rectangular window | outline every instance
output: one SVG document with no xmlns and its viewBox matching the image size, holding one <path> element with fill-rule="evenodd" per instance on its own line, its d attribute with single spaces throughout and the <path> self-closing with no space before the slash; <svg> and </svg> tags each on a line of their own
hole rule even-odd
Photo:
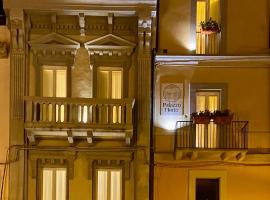
<svg viewBox="0 0 270 200">
<path fill-rule="evenodd" d="M 217 129 L 216 125 L 212 121 L 209 125 L 197 124 L 196 127 L 196 147 L 199 148 L 216 148 L 217 146 Z M 220 91 L 199 91 L 197 92 L 196 93 L 196 112 L 198 112 L 208 110 L 213 113 L 216 110 L 220 110 Z"/>
<path fill-rule="evenodd" d="M 97 182 L 96 187 L 97 185 L 96 195 L 97 199 L 95 200 L 121 200 L 122 198 L 122 170 L 120 169 L 97 169 Z"/>
<path fill-rule="evenodd" d="M 67 95 L 67 71 L 66 67 L 54 66 L 43 66 L 42 71 L 42 96 L 45 97 L 66 97 Z M 53 117 L 52 118 L 53 109 L 56 109 L 55 110 L 55 118 L 57 122 L 61 121 L 62 123 L 64 120 L 64 105 L 58 106 L 60 105 L 56 105 L 55 108 L 51 105 L 48 106 L 44 104 L 43 107 L 42 111 L 43 111 L 42 115 L 42 119 L 50 121 L 52 121 Z"/>
<path fill-rule="evenodd" d="M 123 95 L 122 93 L 123 89 L 123 74 L 121 69 L 119 68 L 99 67 L 97 73 L 97 97 L 99 98 L 112 99 L 121 99 Z M 113 105 L 112 108 L 112 123 L 121 123 L 122 117 L 122 107 L 117 105 Z M 103 109 L 101 113 L 101 118 L 103 122 L 106 121 L 104 122 L 110 121 L 109 118 L 111 118 L 111 115 L 109 110 L 107 109 Z"/>
<path fill-rule="evenodd" d="M 196 53 L 199 54 L 218 54 L 219 50 L 220 34 L 214 33 L 216 34 L 202 34 L 201 31 L 201 22 L 204 21 L 204 22 L 210 19 L 210 18 L 215 21 L 220 25 L 220 10 L 219 6 L 220 6 L 219 0 L 197 0 L 196 8 Z"/>
<path fill-rule="evenodd" d="M 98 69 L 97 76 L 97 96 L 100 98 L 117 99 L 121 99 L 122 97 L 122 70 L 118 69 L 113 69 L 106 67 L 101 67 Z"/>
<path fill-rule="evenodd" d="M 66 97 L 67 95 L 67 72 L 66 67 L 57 67 L 47 66 L 43 66 L 42 73 L 42 96 L 45 97 Z"/>
<path fill-rule="evenodd" d="M 200 178 L 196 179 L 196 200 L 219 200 L 219 180 L 218 178 L 214 179 L 207 179 Z"/>
<path fill-rule="evenodd" d="M 66 168 L 43 168 L 42 171 L 42 196 L 41 194 L 42 200 L 66 200 L 67 192 L 67 172 Z"/>
</svg>

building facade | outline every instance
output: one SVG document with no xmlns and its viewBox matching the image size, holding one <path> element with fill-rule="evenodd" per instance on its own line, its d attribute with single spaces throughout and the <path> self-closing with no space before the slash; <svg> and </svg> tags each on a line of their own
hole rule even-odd
<svg viewBox="0 0 270 200">
<path fill-rule="evenodd" d="M 229 0 L 189 0 L 169 1 L 161 0 L 159 4 L 159 50 L 155 59 L 155 137 L 155 200 L 161 200 L 168 199 L 172 200 L 181 199 L 197 200 L 206 199 L 220 200 L 269 199 L 269 183 L 270 179 L 269 154 L 269 46 L 269 1 L 263 0 L 257 1 L 255 6 L 253 1 Z M 232 121 L 218 121 L 216 115 L 228 108 L 233 115 Z M 210 116 L 210 121 L 197 121 L 190 115 L 195 112 L 202 116 Z M 209 114 L 206 110 L 215 114 Z"/>
<path fill-rule="evenodd" d="M 150 109 L 150 79 L 152 36 L 155 35 L 155 1 L 93 1 L 87 2 L 78 0 L 70 1 L 12 1 L 5 1 L 4 7 L 8 16 L 8 25 L 10 32 L 10 130 L 8 198 L 16 200 L 23 199 L 57 200 L 72 199 L 120 200 L 127 199 L 149 199 L 149 166 L 147 162 L 149 153 Z"/>
<path fill-rule="evenodd" d="M 4 6 L 8 19 L 7 27 L 0 28 L 1 40 L 10 44 L 8 55 L 0 53 L 1 85 L 0 89 L 1 123 L 1 132 L 6 133 L 0 141 L 2 154 L 0 166 L 1 190 L 1 198 L 13 200 L 64 200 L 68 199 L 117 200 L 179 200 L 247 200 L 251 199 L 268 200 L 270 187 L 270 147 L 269 106 L 270 98 L 269 14 L 270 2 L 266 0 L 253 1 L 249 0 L 135 0 L 86 1 L 79 0 L 5 0 Z M 229 117 L 224 121 L 217 118 L 225 116 Z M 5 162 L 5 153 L 8 149 L 8 158 Z M 5 43 L 0 50 L 7 50 Z M 197 122 L 196 114 L 202 118 Z"/>
</svg>

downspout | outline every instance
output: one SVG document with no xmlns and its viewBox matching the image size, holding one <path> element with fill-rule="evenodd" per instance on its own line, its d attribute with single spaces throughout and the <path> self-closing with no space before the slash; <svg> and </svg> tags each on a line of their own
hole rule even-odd
<svg viewBox="0 0 270 200">
<path fill-rule="evenodd" d="M 154 200 L 154 177 L 155 163 L 154 150 L 155 152 L 154 143 L 154 122 L 155 96 L 155 60 L 156 52 L 158 52 L 159 46 L 159 12 L 160 0 L 157 0 L 156 15 L 156 47 L 152 49 L 151 54 L 151 75 L 150 79 L 151 83 L 151 89 L 150 93 L 151 95 L 150 124 L 150 146 L 149 165 L 149 200 Z"/>
</svg>

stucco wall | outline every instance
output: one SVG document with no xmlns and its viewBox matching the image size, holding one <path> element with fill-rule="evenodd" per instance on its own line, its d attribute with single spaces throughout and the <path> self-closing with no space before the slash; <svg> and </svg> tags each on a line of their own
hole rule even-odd
<svg viewBox="0 0 270 200">
<path fill-rule="evenodd" d="M 0 143 L 0 163 L 5 162 L 6 156 L 6 152 L 8 148 L 9 144 L 9 88 L 10 82 L 9 84 L 10 63 L 10 59 L 8 58 L 0 58 L 0 110 L 0 123 L 1 121 L 0 132 L 1 136 Z M 4 26 L 0 26 L 0 41 L 4 41 L 9 43 L 9 30 Z M 0 164 L 0 179 L 3 179 L 2 178 L 4 166 Z"/>
<path fill-rule="evenodd" d="M 269 8 L 267 0 L 260 0 L 255 2 L 252 0 L 227 0 L 222 2 L 222 18 L 221 28 L 222 30 L 221 37 L 223 41 L 222 44 L 223 53 L 230 55 L 240 55 L 251 54 L 266 53 L 269 45 L 268 39 L 269 25 Z M 196 3 L 191 0 L 160 0 L 159 27 L 159 33 L 160 49 L 168 49 L 168 54 L 193 54 L 195 45 L 195 37 L 191 35 L 195 30 L 196 9 L 195 8 Z"/>
<path fill-rule="evenodd" d="M 247 66 L 240 67 L 236 65 L 233 67 L 214 67 L 182 68 L 172 68 L 168 67 L 160 70 L 158 70 L 155 95 L 155 108 L 156 146 L 157 150 L 171 151 L 174 144 L 174 130 L 177 120 L 189 120 L 190 114 L 190 93 L 189 86 L 193 83 L 207 83 L 214 84 L 223 83 L 227 85 L 228 89 L 228 93 L 226 98 L 228 107 L 234 114 L 235 120 L 249 121 L 249 148 L 270 148 L 270 142 L 269 113 L 269 68 L 259 67 L 250 68 Z M 176 116 L 160 115 L 160 85 L 162 82 L 173 83 L 184 83 L 184 111 L 182 116 Z M 184 115 L 189 116 L 186 119 Z"/>
<path fill-rule="evenodd" d="M 212 170 L 214 171 L 219 170 L 227 172 L 227 199 L 230 200 L 253 200 L 251 199 L 267 200 L 269 199 L 270 181 L 270 167 L 252 167 L 246 166 L 244 167 L 239 165 L 233 166 L 212 167 L 190 168 L 185 168 L 175 167 L 174 168 L 172 164 L 171 167 L 156 167 L 155 172 L 155 200 L 162 200 L 166 199 L 175 200 L 181 199 L 182 200 L 188 200 L 189 182 L 189 170 Z"/>
</svg>

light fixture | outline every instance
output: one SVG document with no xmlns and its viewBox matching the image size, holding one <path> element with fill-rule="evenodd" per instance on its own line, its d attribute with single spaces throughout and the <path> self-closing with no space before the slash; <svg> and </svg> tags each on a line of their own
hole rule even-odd
<svg viewBox="0 0 270 200">
<path fill-rule="evenodd" d="M 6 16 L 5 12 L 3 8 L 3 0 L 0 0 L 0 25 L 6 25 Z"/>
</svg>

